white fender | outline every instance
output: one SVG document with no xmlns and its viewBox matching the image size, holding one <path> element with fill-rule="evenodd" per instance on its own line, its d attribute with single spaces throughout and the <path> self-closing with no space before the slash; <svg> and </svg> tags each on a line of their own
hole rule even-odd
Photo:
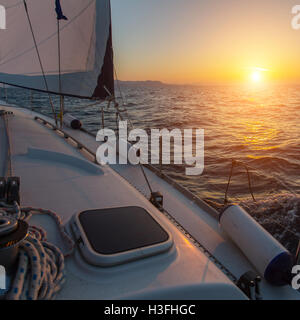
<svg viewBox="0 0 300 320">
<path fill-rule="evenodd" d="M 69 113 L 65 113 L 63 117 L 63 123 L 69 127 L 76 130 L 80 129 L 82 125 L 81 121 L 79 120 Z"/>
<path fill-rule="evenodd" d="M 288 284 L 290 275 L 293 265 L 293 256 L 240 206 L 236 205 L 231 205 L 222 212 L 220 216 L 220 223 L 221 227 L 231 239 L 241 250 L 261 275 L 269 282 L 274 285 L 284 285 Z"/>
</svg>

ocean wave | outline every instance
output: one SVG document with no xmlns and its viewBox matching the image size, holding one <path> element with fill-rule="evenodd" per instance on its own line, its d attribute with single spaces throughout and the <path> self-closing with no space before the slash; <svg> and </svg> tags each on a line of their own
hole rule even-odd
<svg viewBox="0 0 300 320">
<path fill-rule="evenodd" d="M 285 194 L 279 194 L 273 195 L 267 198 L 258 199 L 256 202 L 248 200 L 240 202 L 240 205 L 281 243 L 287 247 L 291 252 L 295 252 L 297 248 L 300 237 L 300 196 L 293 194 L 287 193 Z"/>
</svg>

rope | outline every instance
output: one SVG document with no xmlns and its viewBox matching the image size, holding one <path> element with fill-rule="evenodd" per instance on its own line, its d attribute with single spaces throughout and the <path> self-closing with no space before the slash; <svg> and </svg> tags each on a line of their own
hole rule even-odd
<svg viewBox="0 0 300 320">
<path fill-rule="evenodd" d="M 86 105 L 85 108 L 87 108 L 101 104 L 103 101 L 99 101 L 95 102 L 91 104 Z"/>
<path fill-rule="evenodd" d="M 126 107 L 127 103 L 125 100 L 125 98 L 122 92 L 119 82 L 117 71 L 115 65 L 114 67 L 114 71 L 117 84 L 117 87 L 119 91 L 122 103 L 122 107 L 124 108 L 123 112 L 126 114 L 126 118 L 128 119 L 131 129 L 134 129 L 134 126 L 131 120 L 131 118 L 130 118 Z"/>
<path fill-rule="evenodd" d="M 114 100 L 114 107 L 115 107 L 117 111 L 116 115 L 123 121 L 121 114 L 123 112 L 125 113 L 126 117 L 129 122 L 131 129 L 134 129 L 134 126 L 128 113 L 127 109 L 125 105 L 125 100 L 121 89 L 119 83 L 117 72 L 115 67 L 114 66 L 114 71 L 118 89 L 121 97 L 122 102 L 122 106 L 124 110 L 120 110 L 119 108 L 119 104 Z M 153 193 L 153 190 L 150 183 L 143 166 L 140 162 L 139 164 L 140 168 L 142 172 L 144 178 L 151 194 Z"/>
<path fill-rule="evenodd" d="M 249 165 L 247 165 L 248 167 L 249 168 L 255 171 L 261 175 L 267 177 L 265 178 L 273 179 L 283 186 L 283 187 L 291 193 L 296 196 L 298 196 L 291 188 L 287 186 L 283 180 L 279 178 L 273 173 L 273 175 L 267 174 Z"/>
<path fill-rule="evenodd" d="M 64 279 L 63 271 L 64 267 L 64 259 L 59 249 L 51 244 L 44 241 L 42 242 L 38 240 L 34 237 L 28 236 L 26 241 L 23 242 L 20 246 L 20 250 L 18 270 L 11 289 L 6 298 L 9 300 L 39 300 L 43 299 L 48 300 L 53 299 L 62 286 Z"/>
<path fill-rule="evenodd" d="M 282 186 L 293 195 L 297 197 L 298 195 L 281 179 L 275 176 L 275 174 L 271 175 L 264 172 L 254 167 L 239 160 L 231 159 L 231 161 L 233 161 L 238 164 L 242 164 L 246 168 L 248 177 L 249 180 L 250 176 L 250 173 L 249 168 L 259 176 L 263 176 L 265 178 L 274 180 Z M 219 207 L 223 207 L 224 204 L 229 203 L 227 195 L 229 191 L 229 185 L 231 181 L 232 174 L 232 170 L 233 168 L 231 167 L 226 189 L 225 194 L 225 199 L 223 205 L 217 203 L 215 203 L 210 200 L 205 199 L 206 202 L 211 203 L 216 206 Z M 213 189 L 215 189 L 221 193 L 225 193 L 223 192 L 225 191 L 215 185 L 213 185 Z M 219 156 L 217 159 L 226 161 L 230 160 L 228 158 L 222 157 Z M 241 201 L 235 196 L 230 196 L 238 203 Z M 249 188 L 252 189 L 251 181 L 248 180 Z M 254 195 L 252 198 L 253 199 Z"/>
<path fill-rule="evenodd" d="M 8 98 L 6 85 L 4 84 L 3 84 L 5 99 L 6 103 L 8 103 Z"/>
<path fill-rule="evenodd" d="M 26 0 L 23 0 L 25 10 L 29 24 L 33 39 L 39 62 L 43 77 L 46 89 L 46 90 L 48 93 L 49 100 L 56 125 L 57 125 L 57 119 L 53 104 L 49 91 L 48 85 L 45 74 L 41 58 L 37 44 L 31 21 L 29 14 L 27 5 Z"/>
<path fill-rule="evenodd" d="M 31 110 L 34 110 L 34 94 L 32 90 L 30 90 L 30 102 Z"/>
<path fill-rule="evenodd" d="M 260 176 L 264 176 L 265 178 L 272 179 L 279 183 L 282 186 L 288 191 L 295 196 L 298 196 L 281 178 L 277 177 L 275 173 L 271 174 L 273 175 L 264 172 L 248 164 L 247 164 L 240 160 L 231 159 L 231 161 L 235 161 L 236 163 L 241 164 L 249 169 L 253 170 L 254 171 Z M 229 161 L 229 159 L 224 157 L 219 156 L 217 159 L 227 161 Z M 299 186 L 300 188 L 300 185 Z"/>
<path fill-rule="evenodd" d="M 245 167 L 247 174 L 249 190 L 251 195 L 254 202 L 256 202 L 253 192 L 251 182 L 249 170 L 247 165 L 242 162 L 237 161 L 233 159 L 232 160 L 232 164 L 228 181 L 227 187 L 225 193 L 224 205 L 226 205 L 228 202 L 228 196 L 229 188 L 232 176 L 233 176 L 233 171 L 234 167 L 240 164 L 241 165 Z"/>
<path fill-rule="evenodd" d="M 153 190 L 151 186 L 148 178 L 145 172 L 143 165 L 140 162 L 139 164 L 140 168 L 147 185 L 149 189 L 151 195 L 153 192 Z M 116 114 L 116 118 L 117 126 L 118 128 L 118 119 L 120 118 L 121 121 L 123 121 L 123 119 L 120 113 L 120 111 L 117 103 L 115 101 L 115 107 L 117 111 Z M 130 122 L 131 123 L 132 126 L 132 123 Z M 130 121 L 130 118 L 129 120 Z"/>
<path fill-rule="evenodd" d="M 25 216 L 25 220 L 29 220 L 34 214 L 43 214 L 48 215 L 53 218 L 57 225 L 59 229 L 61 235 L 63 239 L 66 243 L 68 243 L 69 248 L 70 248 L 68 252 L 64 254 L 64 257 L 69 257 L 73 253 L 75 246 L 75 244 L 71 237 L 65 232 L 62 221 L 59 215 L 52 211 L 39 208 L 25 207 L 27 208 L 22 208 L 21 211 Z M 46 235 L 46 231 L 43 231 L 45 235 Z"/>
<path fill-rule="evenodd" d="M 153 193 L 153 191 L 148 178 L 142 165 L 143 164 L 139 164 L 143 175 L 147 184 L 151 194 Z"/>
<path fill-rule="evenodd" d="M 229 177 L 226 189 L 225 194 L 224 204 L 227 204 L 228 202 L 228 197 L 227 199 L 230 183 L 231 183 L 231 179 L 233 174 L 234 163 L 232 159 L 232 163 Z"/>
<path fill-rule="evenodd" d="M 105 127 L 105 120 L 104 113 L 104 109 L 102 106 L 101 111 L 102 125 L 102 129 L 106 128 Z"/>
<path fill-rule="evenodd" d="M 47 241 L 47 234 L 45 230 L 34 226 L 30 226 L 28 235 L 25 241 L 20 244 L 19 251 L 19 260 L 16 274 L 6 298 L 9 300 L 49 300 L 55 298 L 56 294 L 60 291 L 64 282 L 64 259 L 72 254 L 75 247 L 75 243 L 65 231 L 62 224 L 61 218 L 55 213 L 49 210 L 37 209 L 30 207 L 21 209 L 16 202 L 13 206 L 4 205 L 0 210 L 0 215 L 5 216 L 12 216 L 17 219 L 19 218 L 25 221 L 30 219 L 33 214 L 46 214 L 52 217 L 55 221 L 64 240 L 67 242 L 70 249 L 67 253 L 63 254 L 59 248 Z"/>
</svg>

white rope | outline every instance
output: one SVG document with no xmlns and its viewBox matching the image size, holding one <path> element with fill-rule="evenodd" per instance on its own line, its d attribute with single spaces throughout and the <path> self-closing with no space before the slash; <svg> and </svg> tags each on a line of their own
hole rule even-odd
<svg viewBox="0 0 300 320">
<path fill-rule="evenodd" d="M 64 256 L 59 248 L 47 241 L 47 234 L 44 229 L 33 226 L 29 226 L 29 233 L 25 240 L 20 244 L 19 251 L 19 260 L 16 274 L 6 298 L 9 300 L 52 300 L 61 289 L 64 282 L 64 258 L 71 255 L 75 247 L 75 243 L 65 231 L 60 217 L 55 213 L 49 210 L 30 208 L 21 208 L 15 203 L 14 206 L 7 206 L 0 208 L 0 215 L 13 217 L 17 219 L 21 219 L 25 221 L 29 220 L 33 214 L 46 214 L 51 216 L 55 221 L 64 240 L 68 243 L 69 250 Z"/>
</svg>

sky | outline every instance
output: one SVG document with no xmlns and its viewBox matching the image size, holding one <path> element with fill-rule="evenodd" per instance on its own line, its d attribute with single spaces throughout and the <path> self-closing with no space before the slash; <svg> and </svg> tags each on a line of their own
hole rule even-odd
<svg viewBox="0 0 300 320">
<path fill-rule="evenodd" d="M 120 80 L 157 80 L 169 83 L 231 83 L 249 81 L 257 82 L 262 81 L 270 81 L 296 83 L 300 83 L 300 30 L 294 30 L 291 25 L 293 6 L 300 4 L 300 0 L 123 0 L 112 0 L 113 39 L 116 69 Z"/>
</svg>

